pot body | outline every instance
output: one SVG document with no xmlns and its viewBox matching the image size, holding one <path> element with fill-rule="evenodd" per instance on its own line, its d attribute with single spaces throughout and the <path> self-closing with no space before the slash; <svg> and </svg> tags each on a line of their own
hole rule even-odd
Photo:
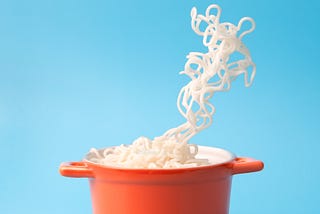
<svg viewBox="0 0 320 214">
<path fill-rule="evenodd" d="M 203 169 L 201 170 L 166 173 L 159 171 L 150 175 L 145 172 L 136 172 L 120 171 L 108 173 L 107 177 L 99 177 L 90 179 L 90 185 L 94 214 L 164 214 L 228 214 L 231 179 L 231 170 L 227 170 L 223 167 L 220 169 Z"/>
<path fill-rule="evenodd" d="M 65 176 L 72 177 L 85 177 L 89 178 L 93 209 L 93 214 L 198 214 L 228 214 L 232 176 L 235 174 L 258 171 L 263 168 L 263 162 L 249 158 L 234 158 L 224 163 L 213 165 L 192 168 L 172 169 L 131 169 L 111 168 L 85 161 L 64 163 L 60 167 L 60 173 Z"/>
</svg>

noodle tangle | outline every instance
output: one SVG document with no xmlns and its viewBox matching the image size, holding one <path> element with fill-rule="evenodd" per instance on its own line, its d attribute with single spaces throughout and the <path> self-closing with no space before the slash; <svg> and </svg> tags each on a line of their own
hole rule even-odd
<svg viewBox="0 0 320 214">
<path fill-rule="evenodd" d="M 194 135 L 212 124 L 215 111 L 214 105 L 210 103 L 210 98 L 217 92 L 222 92 L 230 90 L 232 82 L 239 76 L 243 74 L 244 78 L 244 84 L 247 88 L 252 84 L 256 71 L 256 67 L 251 58 L 249 51 L 242 41 L 243 37 L 253 31 L 255 27 L 254 19 L 247 17 L 242 18 L 237 25 L 226 22 L 220 23 L 221 8 L 217 5 L 213 4 L 206 9 L 205 15 L 197 14 L 197 9 L 192 7 L 191 14 L 191 27 L 196 34 L 203 37 L 202 43 L 208 50 L 206 53 L 194 52 L 189 53 L 184 68 L 180 73 L 186 75 L 190 78 L 190 82 L 181 89 L 177 99 L 177 107 L 180 113 L 186 120 L 186 122 L 165 132 L 162 136 L 157 137 L 152 140 L 145 137 L 141 137 L 136 140 L 130 145 L 122 145 L 117 147 L 101 150 L 91 149 L 86 158 L 88 160 L 96 163 L 118 167 L 133 168 L 169 168 L 192 167 L 211 164 L 207 159 L 196 159 L 197 145 L 187 143 Z M 251 23 L 251 28 L 244 30 L 242 29 L 245 22 Z"/>
</svg>

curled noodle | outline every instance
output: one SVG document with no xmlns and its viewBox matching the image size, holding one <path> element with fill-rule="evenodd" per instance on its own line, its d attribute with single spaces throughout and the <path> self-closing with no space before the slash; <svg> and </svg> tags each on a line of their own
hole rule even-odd
<svg viewBox="0 0 320 214">
<path fill-rule="evenodd" d="M 129 168 L 168 168 L 191 167 L 205 165 L 209 164 L 208 160 L 195 158 L 198 152 L 197 145 L 187 143 L 195 134 L 208 127 L 212 124 L 215 111 L 215 106 L 209 102 L 210 98 L 217 92 L 221 92 L 230 90 L 231 84 L 238 76 L 243 74 L 244 78 L 244 84 L 247 88 L 252 84 L 256 71 L 256 67 L 251 58 L 249 51 L 242 41 L 243 37 L 253 31 L 255 27 L 254 19 L 247 17 L 242 18 L 237 25 L 227 22 L 220 23 L 221 9 L 218 5 L 213 4 L 208 7 L 204 15 L 197 14 L 197 8 L 192 8 L 191 13 L 191 27 L 196 34 L 203 37 L 203 45 L 209 49 L 206 53 L 192 52 L 187 55 L 187 61 L 184 70 L 179 73 L 186 75 L 190 78 L 190 82 L 181 89 L 177 99 L 177 106 L 180 113 L 186 120 L 186 122 L 165 132 L 162 136 L 157 137 L 152 140 L 145 137 L 141 137 L 136 140 L 130 145 L 122 145 L 117 147 L 106 149 L 101 152 L 92 148 L 85 159 L 101 164 Z M 251 28 L 244 30 L 242 29 L 245 22 L 251 23 Z M 236 53 L 241 56 L 241 59 L 233 60 L 232 55 Z"/>
</svg>

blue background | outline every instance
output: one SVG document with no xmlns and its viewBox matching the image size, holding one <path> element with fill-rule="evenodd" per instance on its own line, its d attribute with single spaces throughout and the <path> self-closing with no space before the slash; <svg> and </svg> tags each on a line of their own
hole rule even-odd
<svg viewBox="0 0 320 214">
<path fill-rule="evenodd" d="M 162 1 L 130 0 L 86 1 L 79 0 L 31 1 L 1 0 L 0 5 L 0 142 L 1 150 L 0 205 L 1 213 L 15 214 L 20 213 L 91 213 L 91 202 L 87 179 L 73 179 L 60 176 L 57 170 L 61 162 L 80 160 L 91 147 L 98 148 L 130 142 L 142 135 L 152 138 L 185 121 L 177 111 L 176 100 L 179 90 L 189 79 L 177 73 L 183 69 L 186 55 L 191 51 L 203 51 L 202 40 L 190 28 L 190 10 L 195 5 L 202 14 L 210 3 L 217 3 L 223 8 L 221 20 L 237 23 L 240 18 L 251 15 L 258 25 L 255 31 L 244 39 L 258 68 L 256 78 L 252 88 L 245 88 L 241 79 L 234 82 L 230 92 L 216 94 L 212 100 L 217 109 L 212 126 L 193 138 L 192 143 L 221 147 L 232 151 L 239 156 L 248 156 L 263 160 L 266 168 L 261 172 L 234 176 L 229 214 L 267 214 L 274 213 L 309 214 L 319 212 L 319 169 L 318 165 L 320 104 L 319 38 L 320 4 L 315 1 L 258 1 L 254 0 L 202 1 Z"/>
</svg>

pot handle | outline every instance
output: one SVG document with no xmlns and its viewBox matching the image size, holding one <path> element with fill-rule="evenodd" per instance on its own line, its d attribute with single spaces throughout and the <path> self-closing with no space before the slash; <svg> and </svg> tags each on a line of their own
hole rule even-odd
<svg viewBox="0 0 320 214">
<path fill-rule="evenodd" d="M 253 172 L 259 171 L 263 169 L 264 167 L 264 163 L 261 161 L 246 157 L 237 157 L 232 164 L 232 174 L 239 174 Z"/>
<path fill-rule="evenodd" d="M 94 178 L 94 175 L 93 170 L 84 162 L 80 161 L 78 162 L 65 162 L 60 165 L 59 171 L 61 175 L 66 177 L 81 178 Z"/>
</svg>

